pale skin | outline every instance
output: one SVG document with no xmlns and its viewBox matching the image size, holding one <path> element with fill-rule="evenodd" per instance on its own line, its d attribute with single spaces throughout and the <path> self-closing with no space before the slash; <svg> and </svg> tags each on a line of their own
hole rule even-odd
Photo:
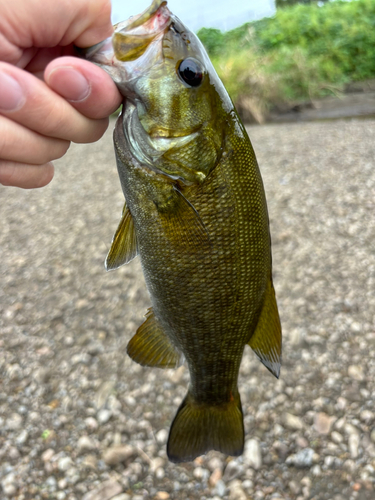
<svg viewBox="0 0 375 500">
<path fill-rule="evenodd" d="M 108 127 L 108 116 L 119 107 L 122 98 L 110 77 L 102 70 L 91 63 L 72 56 L 74 45 L 81 47 L 91 46 L 110 36 L 112 32 L 110 16 L 111 5 L 109 0 L 0 0 L 0 184 L 25 188 L 36 188 L 44 186 L 52 180 L 54 172 L 52 161 L 64 155 L 72 142 L 89 143 L 98 140 Z"/>
</svg>

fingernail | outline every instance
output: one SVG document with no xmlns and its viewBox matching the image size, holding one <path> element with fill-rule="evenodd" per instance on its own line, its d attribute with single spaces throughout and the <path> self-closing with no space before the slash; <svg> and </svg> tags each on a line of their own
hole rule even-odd
<svg viewBox="0 0 375 500">
<path fill-rule="evenodd" d="M 69 66 L 62 66 L 53 69 L 45 78 L 48 85 L 61 96 L 70 101 L 81 101 L 88 97 L 91 91 L 91 87 L 88 81 L 80 72 Z"/>
<path fill-rule="evenodd" d="M 0 111 L 8 112 L 17 110 L 23 105 L 26 100 L 22 89 L 18 82 L 12 77 L 6 73 L 0 72 Z"/>
</svg>

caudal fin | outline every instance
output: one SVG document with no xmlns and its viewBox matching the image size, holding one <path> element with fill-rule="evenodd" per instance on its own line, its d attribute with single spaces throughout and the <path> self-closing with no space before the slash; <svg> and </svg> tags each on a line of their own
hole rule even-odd
<svg viewBox="0 0 375 500">
<path fill-rule="evenodd" d="M 192 395 L 188 393 L 177 412 L 171 427 L 167 447 L 168 458 L 173 462 L 181 462 L 190 461 L 210 450 L 216 450 L 231 456 L 237 456 L 242 454 L 244 445 L 244 434 L 243 415 L 239 393 L 230 402 L 219 405 L 212 406 L 196 403 Z"/>
</svg>

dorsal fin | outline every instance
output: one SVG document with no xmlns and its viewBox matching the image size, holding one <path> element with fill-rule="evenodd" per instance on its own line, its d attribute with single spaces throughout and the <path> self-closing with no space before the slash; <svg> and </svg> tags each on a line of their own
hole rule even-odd
<svg viewBox="0 0 375 500">
<path fill-rule="evenodd" d="M 123 214 L 120 222 L 112 241 L 111 247 L 106 258 L 105 263 L 106 270 L 108 271 L 116 269 L 121 266 L 128 263 L 136 257 L 138 253 L 137 248 L 137 240 L 132 216 L 129 209 L 125 203 L 123 210 Z"/>
<path fill-rule="evenodd" d="M 248 344 L 253 350 L 260 360 L 275 377 L 279 378 L 281 363 L 282 339 L 281 327 L 274 289 L 271 277 L 267 284 L 264 303 L 258 322 L 256 329 Z"/>
<path fill-rule="evenodd" d="M 180 363 L 181 358 L 180 354 L 170 341 L 155 316 L 152 307 L 147 312 L 145 322 L 139 327 L 136 333 L 129 342 L 127 348 L 128 355 L 136 362 L 144 366 L 164 368 L 176 368 Z"/>
</svg>

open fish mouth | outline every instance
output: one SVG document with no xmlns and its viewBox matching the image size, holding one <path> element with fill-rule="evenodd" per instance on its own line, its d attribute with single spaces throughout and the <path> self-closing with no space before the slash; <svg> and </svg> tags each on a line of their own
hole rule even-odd
<svg viewBox="0 0 375 500">
<path fill-rule="evenodd" d="M 138 16 L 133 17 L 126 21 L 115 26 L 115 32 L 113 36 L 113 47 L 115 55 L 117 59 L 124 62 L 128 61 L 132 61 L 141 57 L 150 44 L 159 34 L 163 33 L 165 29 L 170 23 L 171 14 L 169 10 L 166 6 L 167 2 L 159 0 L 154 0 L 150 7 Z"/>
<path fill-rule="evenodd" d="M 135 61 L 142 56 L 153 41 L 161 36 L 169 25 L 171 21 L 171 13 L 167 7 L 167 2 L 164 0 L 154 0 L 152 4 L 144 12 L 125 21 L 119 23 L 114 26 L 114 34 L 109 38 L 93 46 L 83 49 L 78 49 L 78 54 L 83 57 L 102 66 L 114 66 L 120 62 L 130 62 Z"/>
</svg>

